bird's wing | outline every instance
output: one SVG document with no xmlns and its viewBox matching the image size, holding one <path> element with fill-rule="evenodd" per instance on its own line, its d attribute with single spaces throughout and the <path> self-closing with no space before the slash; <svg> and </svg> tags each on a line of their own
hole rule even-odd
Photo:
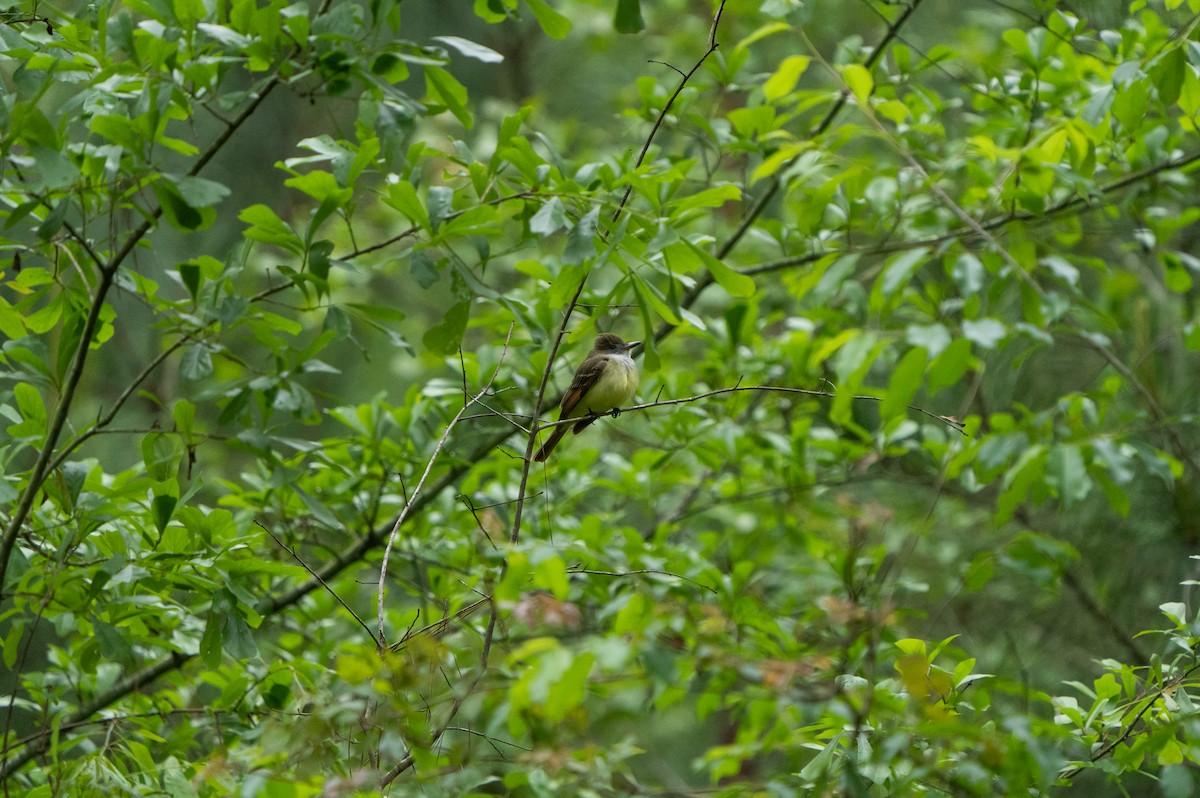
<svg viewBox="0 0 1200 798">
<path fill-rule="evenodd" d="M 589 413 L 588 408 L 578 408 L 580 401 L 596 383 L 604 371 L 607 364 L 605 357 L 586 358 L 575 375 L 561 403 L 560 419 L 569 418 Z"/>
</svg>

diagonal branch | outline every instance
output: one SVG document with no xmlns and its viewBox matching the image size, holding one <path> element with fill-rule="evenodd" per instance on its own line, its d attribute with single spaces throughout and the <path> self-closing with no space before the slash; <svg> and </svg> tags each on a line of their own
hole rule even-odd
<svg viewBox="0 0 1200 798">
<path fill-rule="evenodd" d="M 689 71 L 685 74 L 681 73 L 681 78 L 674 91 L 661 110 L 639 154 L 634 166 L 635 170 L 642 165 L 653 140 L 670 110 L 690 79 L 698 70 L 712 53 L 718 49 L 717 33 L 725 5 L 726 0 L 721 0 L 714 15 L 708 39 L 708 47 Z M 631 194 L 633 187 L 632 182 L 627 188 L 613 216 L 614 222 L 618 219 Z"/>
<path fill-rule="evenodd" d="M 378 634 L 376 641 L 380 651 L 387 647 L 384 625 L 385 618 L 384 601 L 386 590 L 388 566 L 392 550 L 400 529 L 420 494 L 449 437 L 465 413 L 476 403 L 487 394 L 499 374 L 508 351 L 513 329 L 512 324 L 494 371 L 481 390 L 465 402 L 447 426 L 430 457 L 425 469 L 412 494 L 397 518 L 389 534 L 382 558 L 377 596 L 377 610 Z"/>
<path fill-rule="evenodd" d="M 32 509 L 33 503 L 50 471 L 49 466 L 62 431 L 66 424 L 90 352 L 92 340 L 98 329 L 105 300 L 119 270 L 134 249 L 155 226 L 164 211 L 159 204 L 125 240 L 124 244 L 100 267 L 100 278 L 80 336 L 80 340 L 46 433 L 46 437 L 17 506 L 0 540 L 0 603 L 4 595 L 3 590 L 8 568 L 18 535 Z M 257 110 L 281 80 L 277 72 L 242 111 L 221 133 L 197 160 L 187 174 L 194 177 L 220 151 L 233 135 Z"/>
<path fill-rule="evenodd" d="M 391 525 L 373 531 L 357 540 L 315 573 L 314 577 L 284 593 L 267 600 L 261 610 L 264 622 L 297 604 L 310 593 L 314 592 L 348 568 L 361 562 L 365 555 L 383 543 Z M 78 724 L 127 696 L 146 688 L 159 678 L 181 668 L 196 657 L 196 653 L 174 652 L 129 675 L 63 719 L 63 728 Z M 465 458 L 432 483 L 423 494 L 410 502 L 409 512 L 410 516 L 424 511 L 442 492 L 458 482 L 470 469 L 472 465 L 506 440 L 511 433 L 506 431 L 483 442 Z M 26 746 L 21 752 L 0 762 L 0 782 L 38 756 L 44 749 L 44 743 Z M 0 756 L 8 754 L 11 748 L 0 749 Z"/>
</svg>

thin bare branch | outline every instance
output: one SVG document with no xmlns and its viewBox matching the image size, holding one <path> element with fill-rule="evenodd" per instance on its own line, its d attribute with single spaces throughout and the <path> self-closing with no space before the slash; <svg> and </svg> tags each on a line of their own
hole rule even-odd
<svg viewBox="0 0 1200 798">
<path fill-rule="evenodd" d="M 464 414 L 482 397 L 486 395 L 499 374 L 509 349 L 513 328 L 511 324 L 503 348 L 495 369 L 482 389 L 467 400 L 448 424 L 429 459 L 421 477 L 394 524 L 387 540 L 380 568 L 380 576 L 377 594 L 377 612 L 378 630 L 377 645 L 381 650 L 386 646 L 384 598 L 385 598 L 388 567 L 391 553 L 400 529 L 413 506 L 451 434 Z"/>
<path fill-rule="evenodd" d="M 720 0 L 711 25 L 707 49 L 688 72 L 682 76 L 674 91 L 661 110 L 635 162 L 634 169 L 640 168 L 645 159 L 652 142 L 670 110 L 690 79 L 699 69 L 711 54 L 719 48 L 717 35 L 726 0 Z M 632 183 L 626 189 L 612 218 L 615 223 L 628 201 L 633 189 Z M 677 72 L 681 71 L 672 67 Z"/>
<path fill-rule="evenodd" d="M 276 544 L 290 555 L 340 604 L 368 634 L 378 647 L 379 643 L 369 627 L 354 611 L 294 550 L 289 547 L 269 529 L 259 521 L 255 519 L 254 523 L 270 536 Z"/>
</svg>

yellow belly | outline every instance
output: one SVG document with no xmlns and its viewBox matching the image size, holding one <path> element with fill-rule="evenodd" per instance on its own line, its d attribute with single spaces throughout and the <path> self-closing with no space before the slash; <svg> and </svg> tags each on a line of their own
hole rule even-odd
<svg viewBox="0 0 1200 798">
<path fill-rule="evenodd" d="M 602 414 L 630 403 L 639 384 L 639 372 L 631 358 L 626 355 L 611 355 L 602 377 L 591 389 L 575 409 L 571 416 L 579 416 L 591 414 Z"/>
</svg>

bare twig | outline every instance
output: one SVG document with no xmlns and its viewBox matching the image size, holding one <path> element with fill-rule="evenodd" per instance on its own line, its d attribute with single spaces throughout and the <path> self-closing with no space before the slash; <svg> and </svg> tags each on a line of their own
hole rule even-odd
<svg viewBox="0 0 1200 798">
<path fill-rule="evenodd" d="M 449 631 L 452 622 L 463 621 L 472 615 L 481 608 L 491 603 L 492 595 L 488 595 L 459 609 L 452 614 L 413 632 L 411 627 L 415 625 L 415 620 L 401 640 L 391 644 L 390 651 L 395 652 L 401 651 L 414 638 L 422 636 L 441 637 Z"/>
<path fill-rule="evenodd" d="M 716 257 L 721 260 L 729 254 L 769 204 L 783 184 L 779 175 L 784 174 L 795 160 L 794 158 L 773 174 L 764 191 L 759 197 L 734 232 L 717 251 Z M 878 61 L 920 4 L 922 0 L 912 0 L 894 22 L 890 24 L 882 39 L 877 43 L 862 65 L 869 71 Z M 827 113 L 809 133 L 809 138 L 814 138 L 824 133 L 847 103 L 851 94 L 848 88 L 844 87 Z"/>
<path fill-rule="evenodd" d="M 355 620 L 368 634 L 378 647 L 379 643 L 369 627 L 339 595 L 293 550 L 289 547 L 261 522 L 255 519 L 255 523 L 275 541 L 277 545 L 289 554 L 309 573 L 311 577 L 319 582 L 325 589 Z"/>
<path fill-rule="evenodd" d="M 526 448 L 523 460 L 521 477 L 518 490 L 510 541 L 515 543 L 519 538 L 530 470 L 533 461 L 532 457 L 538 433 L 541 428 L 539 421 L 546 391 L 556 356 L 570 319 L 586 284 L 589 272 L 585 272 L 572 298 L 564 312 L 562 321 L 547 358 L 546 364 L 543 370 L 535 398 L 533 410 L 533 422 L 526 441 Z"/>
<path fill-rule="evenodd" d="M 635 170 L 642 165 L 654 138 L 674 103 L 688 82 L 712 53 L 718 49 L 717 33 L 725 5 L 725 0 L 721 0 L 714 15 L 710 29 L 707 49 L 688 72 L 682 76 L 676 88 L 659 113 L 634 165 Z M 629 184 L 612 218 L 616 222 L 627 203 L 633 189 L 633 185 Z M 681 71 L 672 67 L 677 72 Z"/>
<path fill-rule="evenodd" d="M 1132 737 L 1143 717 L 1159 700 L 1174 693 L 1178 687 L 1200 669 L 1200 664 L 1195 664 L 1166 682 L 1162 686 L 1137 697 L 1130 705 L 1130 710 L 1141 704 L 1140 708 L 1122 728 L 1121 733 L 1093 752 L 1088 759 L 1089 763 L 1094 763 L 1112 754 L 1114 750 Z M 1060 771 L 1059 779 L 1069 781 L 1079 775 L 1085 768 L 1080 765 Z"/>
<path fill-rule="evenodd" d="M 387 540 L 381 563 L 379 584 L 377 594 L 378 636 L 375 641 L 380 650 L 386 646 L 384 600 L 386 591 L 387 573 L 391 552 L 400 529 L 419 495 L 451 433 L 465 413 L 482 397 L 487 393 L 499 374 L 508 350 L 514 327 L 510 326 L 497 366 L 481 391 L 467 400 L 448 424 L 429 459 L 422 475 L 393 526 Z"/>
<path fill-rule="evenodd" d="M 808 396 L 833 398 L 839 395 L 835 392 L 782 386 L 737 386 L 722 388 L 692 396 L 651 402 L 618 409 L 602 415 L 617 415 L 621 413 L 646 410 L 658 407 L 686 404 L 721 395 L 740 392 L 763 392 L 797 394 Z M 909 403 L 906 407 L 954 429 L 965 436 L 965 424 L 950 416 L 937 414 Z M 882 397 L 857 394 L 851 397 L 857 400 L 883 402 Z"/>
<path fill-rule="evenodd" d="M 48 466 L 47 473 L 53 472 L 80 446 L 91 437 L 105 432 L 107 425 L 111 423 L 125 403 L 133 394 L 141 383 L 171 355 L 191 339 L 189 336 L 184 336 L 165 349 L 139 372 L 112 405 L 106 414 L 98 419 L 93 425 L 73 439 Z"/>
<path fill-rule="evenodd" d="M 429 745 L 436 744 L 447 731 L 452 728 L 451 724 L 464 703 L 474 692 L 487 672 L 489 656 L 497 620 L 497 612 L 493 602 L 489 621 L 484 640 L 480 668 L 472 682 L 461 695 L 456 696 L 443 723 L 433 735 Z M 410 752 L 398 762 L 381 780 L 381 787 L 386 787 L 414 764 L 414 757 Z"/>
<path fill-rule="evenodd" d="M 572 573 L 619 578 L 640 575 L 656 575 L 669 577 L 688 582 L 717 596 L 719 592 L 713 587 L 677 573 L 658 569 L 641 569 L 629 571 L 617 572 L 597 570 L 580 567 L 568 569 L 568 573 Z"/>
<path fill-rule="evenodd" d="M 0 588 L 5 584 L 8 567 L 18 534 L 32 509 L 33 503 L 49 472 L 49 466 L 78 389 L 98 326 L 106 297 L 114 282 L 118 271 L 137 246 L 155 226 L 164 212 L 160 204 L 154 208 L 124 242 L 99 269 L 99 280 L 80 335 L 80 339 L 52 417 L 48 425 L 44 441 L 17 506 L 0 540 Z M 276 72 L 227 128 L 220 133 L 186 173 L 190 176 L 196 176 L 225 145 L 232 136 L 257 110 L 279 84 L 279 73 Z"/>
</svg>

